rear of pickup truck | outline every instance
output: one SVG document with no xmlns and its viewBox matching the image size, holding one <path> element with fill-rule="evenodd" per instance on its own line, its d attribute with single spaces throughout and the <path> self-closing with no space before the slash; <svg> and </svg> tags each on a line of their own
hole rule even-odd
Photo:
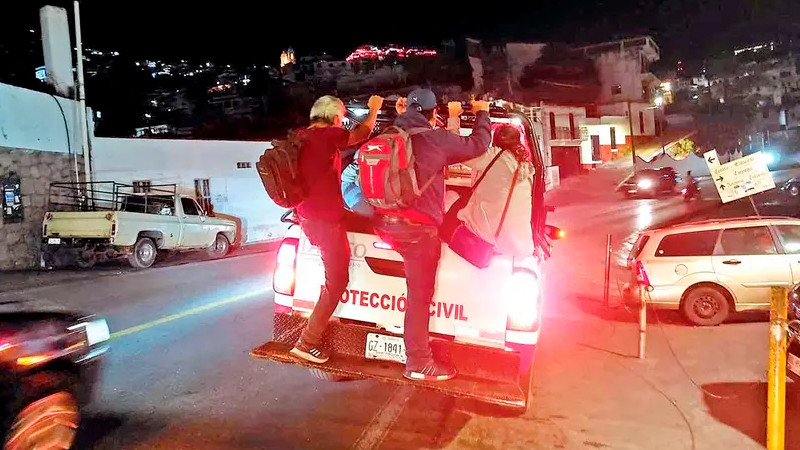
<svg viewBox="0 0 800 450">
<path fill-rule="evenodd" d="M 373 378 L 396 383 L 412 383 L 402 377 L 405 352 L 402 337 L 407 288 L 401 256 L 373 234 L 371 225 L 364 219 L 351 215 L 348 235 L 351 245 L 350 284 L 334 314 L 337 319 L 330 324 L 321 344 L 333 353 L 328 363 L 317 366 L 292 358 L 288 352 L 299 337 L 318 298 L 324 281 L 324 270 L 318 249 L 311 245 L 298 226 L 291 227 L 278 253 L 274 277 L 274 323 L 272 340 L 254 349 L 251 355 L 281 362 L 313 367 L 337 377 Z M 520 409 L 526 409 L 534 356 L 539 335 L 541 311 L 540 273 L 538 261 L 533 257 L 515 261 L 512 257 L 496 255 L 487 269 L 477 269 L 444 246 L 435 295 L 430 307 L 430 330 L 434 352 L 451 360 L 460 374 L 452 381 L 427 384 L 431 388 L 449 394 Z"/>
<path fill-rule="evenodd" d="M 43 238 L 68 239 L 76 238 L 85 239 L 111 239 L 115 233 L 116 213 L 107 211 L 87 211 L 83 212 L 47 212 L 43 225 Z"/>
</svg>

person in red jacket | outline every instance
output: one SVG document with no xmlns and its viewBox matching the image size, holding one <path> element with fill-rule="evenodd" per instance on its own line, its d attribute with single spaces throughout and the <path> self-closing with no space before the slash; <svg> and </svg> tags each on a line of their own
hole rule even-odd
<svg viewBox="0 0 800 450">
<path fill-rule="evenodd" d="M 342 151 L 367 139 L 372 131 L 384 99 L 374 95 L 368 100 L 369 114 L 361 125 L 351 132 L 342 127 L 346 111 L 342 101 L 332 96 L 324 96 L 316 100 L 310 111 L 311 126 L 301 132 L 300 139 L 304 141 L 299 157 L 299 169 L 305 184 L 306 198 L 297 208 L 301 228 L 311 244 L 319 248 L 325 271 L 325 283 L 307 325 L 290 354 L 307 361 L 322 364 L 330 358 L 326 351 L 318 347 L 324 331 L 349 282 L 350 248 L 343 220 L 345 211 L 340 187 L 341 155 Z"/>
</svg>

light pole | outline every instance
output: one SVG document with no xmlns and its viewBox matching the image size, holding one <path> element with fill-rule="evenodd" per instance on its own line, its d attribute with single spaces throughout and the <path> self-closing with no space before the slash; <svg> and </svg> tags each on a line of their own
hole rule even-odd
<svg viewBox="0 0 800 450">
<path fill-rule="evenodd" d="M 77 58 L 77 87 L 78 119 L 82 137 L 81 141 L 82 153 L 84 157 L 84 174 L 86 185 L 86 192 L 87 196 L 90 189 L 91 177 L 91 157 L 85 97 L 83 58 L 80 18 L 80 11 L 79 0 L 74 0 L 74 17 Z"/>
</svg>

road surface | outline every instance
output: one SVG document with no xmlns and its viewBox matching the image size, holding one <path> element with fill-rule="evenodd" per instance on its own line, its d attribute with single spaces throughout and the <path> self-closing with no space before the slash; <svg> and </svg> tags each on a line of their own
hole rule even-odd
<svg viewBox="0 0 800 450">
<path fill-rule="evenodd" d="M 688 327 L 672 313 L 651 317 L 647 360 L 635 360 L 637 334 L 633 315 L 623 308 L 607 309 L 601 305 L 605 235 L 611 233 L 615 247 L 621 247 L 634 231 L 690 215 L 714 202 L 683 203 L 680 198 L 623 200 L 612 189 L 621 178 L 619 171 L 605 170 L 566 184 L 548 198 L 557 208 L 548 221 L 567 230 L 567 240 L 556 242 L 546 270 L 544 328 L 536 363 L 530 411 L 514 418 L 500 411 L 422 391 L 370 381 L 332 383 L 316 380 L 304 369 L 251 358 L 247 352 L 271 336 L 272 299 L 270 275 L 274 254 L 266 253 L 131 272 L 98 272 L 98 276 L 49 284 L 5 293 L 52 301 L 106 316 L 114 334 L 100 395 L 85 419 L 78 448 L 111 449 L 217 449 L 458 448 L 549 449 L 554 448 L 747 449 L 763 447 L 762 401 L 767 339 L 763 316 L 737 317 L 733 323 L 706 329 Z M 613 304 L 618 304 L 617 290 L 623 276 L 616 270 L 611 289 Z"/>
</svg>

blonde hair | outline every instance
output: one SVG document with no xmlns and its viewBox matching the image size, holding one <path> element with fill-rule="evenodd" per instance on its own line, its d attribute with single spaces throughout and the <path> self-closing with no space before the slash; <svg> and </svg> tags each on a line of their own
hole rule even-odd
<svg viewBox="0 0 800 450">
<path fill-rule="evenodd" d="M 345 107 L 343 102 L 335 96 L 327 95 L 316 100 L 310 110 L 310 119 L 312 123 L 317 122 L 323 122 L 332 125 L 336 116 L 344 114 Z"/>
</svg>

